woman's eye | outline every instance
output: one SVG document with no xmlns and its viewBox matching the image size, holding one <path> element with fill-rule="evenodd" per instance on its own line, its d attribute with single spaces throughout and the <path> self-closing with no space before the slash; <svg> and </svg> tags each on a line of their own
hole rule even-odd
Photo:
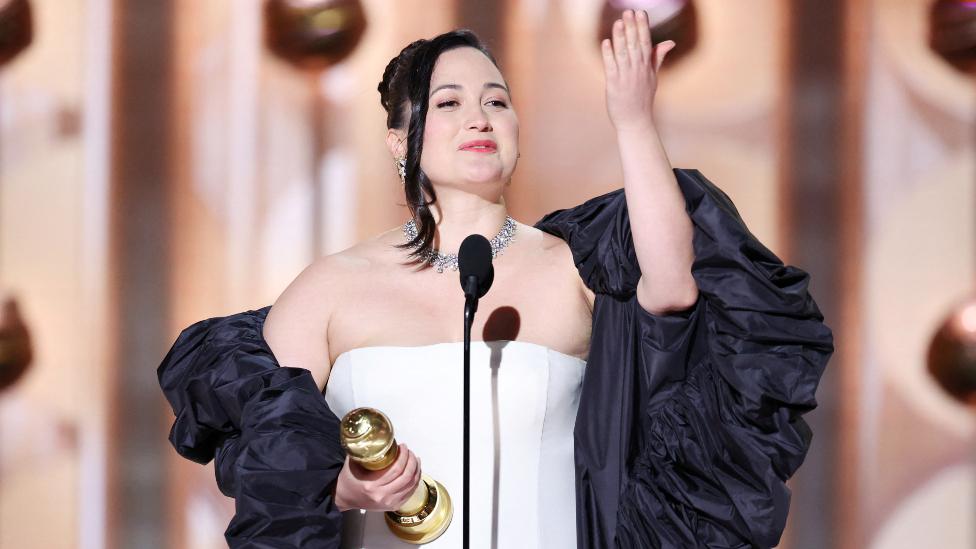
<svg viewBox="0 0 976 549">
<path fill-rule="evenodd" d="M 454 106 L 459 105 L 458 101 L 454 100 L 446 100 L 448 101 L 443 101 L 436 104 L 437 108 L 442 108 Z M 503 108 L 508 106 L 503 100 L 490 100 L 487 104 Z"/>
</svg>

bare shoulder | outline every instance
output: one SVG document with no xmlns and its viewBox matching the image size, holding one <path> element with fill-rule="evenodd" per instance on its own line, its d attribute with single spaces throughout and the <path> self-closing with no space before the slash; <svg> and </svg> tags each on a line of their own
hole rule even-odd
<svg viewBox="0 0 976 549">
<path fill-rule="evenodd" d="M 557 237 L 528 224 L 517 222 L 516 242 L 521 242 L 525 244 L 535 253 L 545 253 L 549 259 L 558 256 L 571 257 L 571 252 L 568 246 L 561 238 Z"/>
<path fill-rule="evenodd" d="M 572 256 L 571 250 L 567 243 L 561 238 L 531 226 L 526 226 L 529 233 L 538 233 L 542 246 L 547 252 L 571 258 Z"/>
<path fill-rule="evenodd" d="M 330 320 L 351 284 L 360 279 L 379 260 L 375 255 L 381 251 L 374 238 L 360 243 L 343 251 L 318 258 L 304 269 L 288 286 L 277 299 L 268 314 L 263 331 L 264 337 L 280 365 L 309 369 L 321 390 L 325 386 L 331 366 L 328 336 Z"/>
<path fill-rule="evenodd" d="M 282 292 L 269 313 L 268 320 L 269 324 L 276 318 L 292 317 L 297 314 L 302 317 L 293 320 L 309 320 L 326 317 L 328 312 L 329 295 L 334 291 L 334 287 L 344 279 L 348 271 L 354 268 L 355 262 L 339 253 L 318 258 L 304 269 Z"/>
<path fill-rule="evenodd" d="M 304 299 L 311 298 L 322 303 L 335 302 L 335 294 L 341 294 L 348 286 L 379 267 L 388 264 L 392 248 L 386 244 L 390 230 L 357 243 L 341 251 L 321 257 L 314 261 L 295 279 L 282 296 L 294 293 Z"/>
<path fill-rule="evenodd" d="M 574 280 L 578 285 L 580 291 L 586 299 L 591 309 L 594 301 L 595 296 L 579 276 L 575 259 L 568 243 L 561 238 L 531 226 L 527 225 L 518 229 L 523 230 L 530 240 L 536 245 L 541 257 L 547 264 L 556 268 L 561 274 Z"/>
</svg>

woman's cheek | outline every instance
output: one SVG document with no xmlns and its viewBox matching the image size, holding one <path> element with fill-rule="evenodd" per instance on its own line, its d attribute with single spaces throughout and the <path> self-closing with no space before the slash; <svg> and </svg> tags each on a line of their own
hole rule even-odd
<svg viewBox="0 0 976 549">
<path fill-rule="evenodd" d="M 440 176 L 441 166 L 445 159 L 449 158 L 450 151 L 447 146 L 448 144 L 443 135 L 442 129 L 436 120 L 429 120 L 425 128 L 424 143 L 423 151 L 421 157 L 421 167 L 428 176 Z"/>
</svg>

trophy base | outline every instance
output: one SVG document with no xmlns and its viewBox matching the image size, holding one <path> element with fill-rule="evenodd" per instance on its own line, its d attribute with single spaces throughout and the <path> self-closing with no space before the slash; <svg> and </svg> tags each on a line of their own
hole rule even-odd
<svg viewBox="0 0 976 549">
<path fill-rule="evenodd" d="M 387 525 L 396 537 L 407 543 L 418 545 L 429 543 L 444 533 L 450 524 L 453 516 L 453 504 L 445 487 L 424 473 L 421 480 L 428 486 L 428 502 L 421 511 L 413 515 L 402 515 L 396 512 L 386 512 L 386 519 Z"/>
</svg>

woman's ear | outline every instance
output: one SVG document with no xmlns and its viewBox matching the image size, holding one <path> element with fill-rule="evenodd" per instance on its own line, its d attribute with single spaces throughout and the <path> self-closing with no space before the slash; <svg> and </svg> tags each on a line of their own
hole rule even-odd
<svg viewBox="0 0 976 549">
<path fill-rule="evenodd" d="M 394 158 L 406 157 L 406 135 L 405 131 L 398 129 L 390 128 L 387 133 L 386 142 L 391 153 Z"/>
</svg>

